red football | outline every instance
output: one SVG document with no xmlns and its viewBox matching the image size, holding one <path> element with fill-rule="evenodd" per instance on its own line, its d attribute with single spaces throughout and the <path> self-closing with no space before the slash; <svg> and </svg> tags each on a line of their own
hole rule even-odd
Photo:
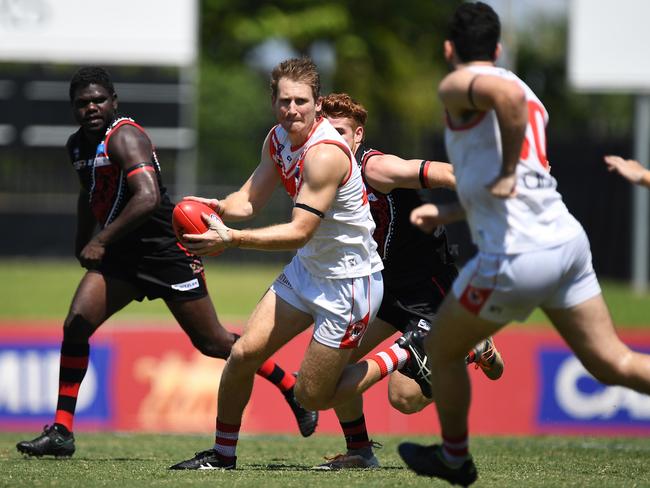
<svg viewBox="0 0 650 488">
<path fill-rule="evenodd" d="M 174 231 L 179 241 L 183 234 L 201 234 L 207 231 L 208 227 L 203 220 L 201 216 L 202 212 L 212 219 L 217 219 L 221 222 L 221 219 L 217 213 L 207 205 L 193 200 L 183 200 L 174 207 L 172 217 L 172 223 Z M 210 255 L 214 256 L 222 253 L 223 251 L 218 252 Z"/>
</svg>

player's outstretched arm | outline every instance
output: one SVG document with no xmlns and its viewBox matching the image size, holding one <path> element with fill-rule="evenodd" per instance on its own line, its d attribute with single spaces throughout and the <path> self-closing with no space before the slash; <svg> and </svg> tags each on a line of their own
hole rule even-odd
<svg viewBox="0 0 650 488">
<path fill-rule="evenodd" d="M 437 226 L 457 222 L 465 219 L 465 211 L 458 202 L 454 203 L 437 205 L 433 204 L 425 204 L 413 209 L 410 215 L 410 219 L 411 223 L 427 234 L 434 231 Z"/>
<path fill-rule="evenodd" d="M 397 188 L 408 188 L 413 189 L 442 187 L 455 189 L 455 179 L 452 166 L 448 163 L 435 161 L 421 160 L 406 160 L 392 154 L 378 154 L 370 157 L 365 164 L 364 175 L 369 184 L 377 190 L 387 193 Z"/>
<path fill-rule="evenodd" d="M 268 202 L 280 181 L 278 172 L 270 156 L 269 141 L 270 132 L 264 142 L 261 153 L 260 162 L 257 167 L 240 189 L 221 200 L 211 199 L 201 199 L 197 197 L 185 197 L 195 199 L 210 206 L 219 214 L 224 221 L 243 221 L 253 218 Z"/>
<path fill-rule="evenodd" d="M 324 215 L 330 208 L 340 184 L 347 177 L 351 167 L 350 161 L 342 150 L 335 145 L 327 144 L 319 144 L 310 149 L 304 160 L 302 176 L 302 184 L 295 200 L 295 205 L 290 222 L 259 229 L 252 229 L 235 232 L 241 247 L 246 248 L 264 250 L 290 250 L 297 249 L 305 245 L 317 230 Z"/>
<path fill-rule="evenodd" d="M 311 149 L 305 159 L 302 176 L 303 181 L 290 222 L 261 228 L 238 230 L 229 228 L 223 224 L 212 224 L 206 233 L 198 235 L 183 235 L 183 244 L 188 250 L 199 255 L 207 255 L 232 247 L 272 251 L 279 250 L 295 250 L 305 245 L 316 231 L 324 214 L 330 207 L 339 185 L 347 175 L 350 167 L 350 162 L 341 150 L 331 145 L 321 144 Z"/>
<path fill-rule="evenodd" d="M 604 161 L 609 171 L 614 171 L 616 172 L 632 183 L 641 185 L 650 188 L 650 171 L 638 162 L 638 161 L 630 159 L 627 160 L 615 155 L 604 155 Z"/>
</svg>

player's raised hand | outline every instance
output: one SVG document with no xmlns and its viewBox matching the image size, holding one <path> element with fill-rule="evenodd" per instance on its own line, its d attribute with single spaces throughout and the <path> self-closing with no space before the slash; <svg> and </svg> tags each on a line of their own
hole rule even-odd
<svg viewBox="0 0 650 488">
<path fill-rule="evenodd" d="M 615 155 L 604 155 L 604 161 L 609 171 L 615 171 L 629 181 L 636 184 L 643 183 L 643 179 L 645 174 L 648 170 L 641 165 L 638 161 L 631 159 L 627 160 Z"/>
</svg>

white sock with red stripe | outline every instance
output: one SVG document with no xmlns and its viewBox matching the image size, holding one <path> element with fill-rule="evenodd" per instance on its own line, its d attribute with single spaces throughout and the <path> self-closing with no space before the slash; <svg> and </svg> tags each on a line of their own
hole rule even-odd
<svg viewBox="0 0 650 488">
<path fill-rule="evenodd" d="M 445 459 L 451 466 L 459 466 L 468 458 L 469 454 L 468 445 L 469 445 L 468 438 L 468 433 L 466 433 L 459 437 L 449 437 L 443 434 L 442 437 L 443 443 L 442 448 L 442 452 Z"/>
<path fill-rule="evenodd" d="M 394 344 L 386 350 L 379 352 L 367 360 L 370 361 L 374 361 L 379 367 L 381 376 L 380 379 L 385 377 L 395 371 L 399 369 L 405 364 L 409 357 L 409 352 L 396 344 Z"/>
<path fill-rule="evenodd" d="M 236 458 L 236 447 L 238 440 L 240 424 L 233 425 L 222 422 L 217 417 L 216 424 L 216 431 L 214 449 L 220 458 L 227 462 L 234 462 Z"/>
</svg>

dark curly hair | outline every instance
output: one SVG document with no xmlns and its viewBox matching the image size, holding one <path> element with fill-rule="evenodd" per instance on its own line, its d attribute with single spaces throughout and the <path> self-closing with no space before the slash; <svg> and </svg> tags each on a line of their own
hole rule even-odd
<svg viewBox="0 0 650 488">
<path fill-rule="evenodd" d="M 104 68 L 96 66 L 89 66 L 78 69 L 77 71 L 73 76 L 70 83 L 69 92 L 70 101 L 72 101 L 77 90 L 85 87 L 91 84 L 99 85 L 105 88 L 111 96 L 115 95 L 115 91 L 109 72 Z"/>
</svg>

